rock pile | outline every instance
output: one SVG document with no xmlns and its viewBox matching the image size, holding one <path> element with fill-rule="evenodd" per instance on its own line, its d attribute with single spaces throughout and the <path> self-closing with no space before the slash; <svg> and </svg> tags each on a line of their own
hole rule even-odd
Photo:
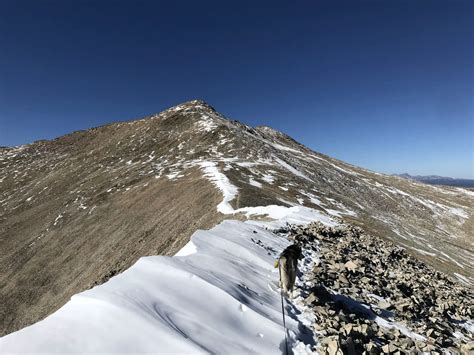
<svg viewBox="0 0 474 355">
<path fill-rule="evenodd" d="M 474 353 L 473 333 L 474 325 L 472 318 L 474 311 L 472 290 L 457 283 L 408 254 L 405 250 L 379 238 L 364 233 L 362 229 L 346 225 L 330 228 L 318 223 L 313 223 L 305 227 L 293 227 L 289 229 L 290 237 L 304 244 L 306 248 L 312 248 L 319 256 L 313 271 L 311 286 L 304 294 L 306 304 L 314 310 L 316 321 L 313 326 L 320 337 L 321 350 L 331 354 L 399 354 L 425 352 L 439 354 L 447 352 L 465 354 Z"/>
</svg>

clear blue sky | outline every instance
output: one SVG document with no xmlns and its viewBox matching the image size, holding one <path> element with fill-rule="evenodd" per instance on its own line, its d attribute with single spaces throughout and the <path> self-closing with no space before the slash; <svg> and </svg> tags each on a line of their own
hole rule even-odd
<svg viewBox="0 0 474 355">
<path fill-rule="evenodd" d="M 172 1 L 0 0 L 0 145 L 17 145 L 119 120 L 137 118 L 194 98 L 204 99 L 225 115 L 252 125 L 265 124 L 285 132 L 315 150 L 373 170 L 390 173 L 433 174 L 470 178 L 474 177 L 473 157 L 474 1 L 398 0 L 355 1 Z"/>
</svg>

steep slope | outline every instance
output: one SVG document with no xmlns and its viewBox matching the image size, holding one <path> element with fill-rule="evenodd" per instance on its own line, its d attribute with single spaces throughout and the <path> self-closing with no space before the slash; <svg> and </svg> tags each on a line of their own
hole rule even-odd
<svg viewBox="0 0 474 355">
<path fill-rule="evenodd" d="M 393 241 L 440 270 L 451 274 L 468 283 L 473 281 L 474 254 L 472 244 L 474 194 L 464 189 L 435 187 L 371 172 L 311 151 L 287 136 L 268 127 L 251 128 L 236 121 L 229 121 L 204 102 L 191 101 L 137 121 L 118 123 L 75 133 L 50 141 L 43 141 L 19 147 L 0 149 L 0 247 L 3 252 L 0 258 L 0 297 L 5 300 L 0 308 L 1 334 L 8 333 L 35 322 L 63 305 L 72 295 L 104 281 L 127 268 L 143 255 L 172 255 L 187 243 L 191 234 L 198 228 L 209 228 L 225 218 L 241 219 L 252 218 L 278 217 L 290 207 L 305 212 L 340 218 L 365 228 L 368 232 Z M 274 206 L 270 210 L 256 206 Z"/>
</svg>

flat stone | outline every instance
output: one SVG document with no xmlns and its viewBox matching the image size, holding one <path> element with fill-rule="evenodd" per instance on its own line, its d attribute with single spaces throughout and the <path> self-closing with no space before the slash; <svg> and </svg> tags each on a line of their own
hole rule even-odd
<svg viewBox="0 0 474 355">
<path fill-rule="evenodd" d="M 347 262 L 344 265 L 344 267 L 350 271 L 355 271 L 360 266 L 357 263 L 351 260 Z"/>
<path fill-rule="evenodd" d="M 327 343 L 327 351 L 329 355 L 335 355 L 342 354 L 342 352 L 340 350 L 339 345 L 337 340 L 332 340 Z"/>
<path fill-rule="evenodd" d="M 391 303 L 385 300 L 382 300 L 378 302 L 377 306 L 382 309 L 387 309 L 391 307 L 392 306 Z"/>
<path fill-rule="evenodd" d="M 390 353 L 390 349 L 389 344 L 385 344 L 387 345 L 382 346 L 382 349 L 383 353 L 388 354 Z"/>
</svg>

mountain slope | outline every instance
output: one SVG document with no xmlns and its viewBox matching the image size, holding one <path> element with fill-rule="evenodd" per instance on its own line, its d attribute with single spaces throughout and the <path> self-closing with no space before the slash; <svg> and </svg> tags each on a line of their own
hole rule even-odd
<svg viewBox="0 0 474 355">
<path fill-rule="evenodd" d="M 435 187 L 371 172 L 311 151 L 287 136 L 268 127 L 253 128 L 225 118 L 204 102 L 191 101 L 137 121 L 118 123 L 70 134 L 51 141 L 42 141 L 21 147 L 0 149 L 0 249 L 7 251 L 0 258 L 0 297 L 5 300 L 0 311 L 1 325 L 0 334 L 5 334 L 36 322 L 60 307 L 74 294 L 100 283 L 126 269 L 143 255 L 172 255 L 187 243 L 191 234 L 198 228 L 209 228 L 223 219 L 265 218 L 265 212 L 274 217 L 287 213 L 289 207 L 312 214 L 338 218 L 363 227 L 371 233 L 393 241 L 440 270 L 456 275 L 464 282 L 472 282 L 474 261 L 472 241 L 474 194 L 463 189 Z M 275 206 L 269 210 L 257 206 Z"/>
</svg>

